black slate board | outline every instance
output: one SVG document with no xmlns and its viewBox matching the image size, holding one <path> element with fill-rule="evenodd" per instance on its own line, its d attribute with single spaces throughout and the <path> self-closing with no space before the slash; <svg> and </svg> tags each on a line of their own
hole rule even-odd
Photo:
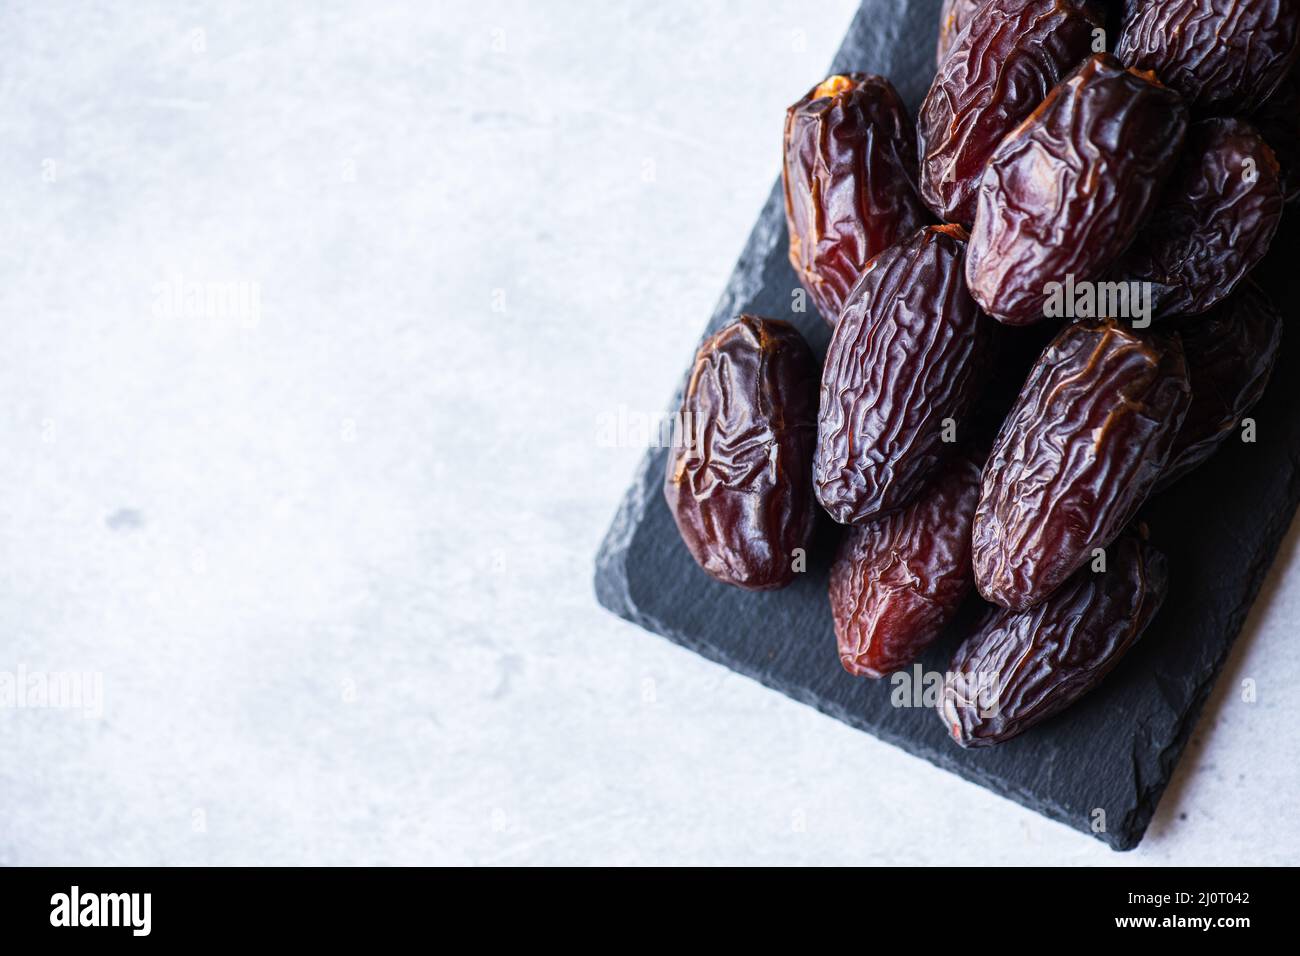
<svg viewBox="0 0 1300 956">
<path fill-rule="evenodd" d="M 1300 394 L 1291 386 L 1300 376 L 1300 332 L 1289 329 L 1272 387 L 1252 415 L 1258 422 L 1258 443 L 1229 442 L 1210 463 L 1150 503 L 1144 513 L 1154 541 L 1170 558 L 1171 592 L 1151 629 L 1101 687 L 1067 712 L 996 749 L 965 752 L 950 742 L 939 719 L 929 709 L 893 706 L 890 683 L 850 678 L 839 665 L 826 594 L 828 566 L 838 530 L 827 520 L 819 528 L 808 571 L 784 591 L 753 595 L 713 582 L 695 565 L 680 540 L 661 493 L 666 450 L 648 453 L 597 557 L 595 586 L 599 601 L 613 613 L 1058 821 L 1096 836 L 1118 850 L 1133 848 L 1140 840 L 1300 501 Z M 864 0 L 831 71 L 860 70 L 887 75 L 914 112 L 930 83 L 940 0 Z M 791 314 L 791 291 L 799 285 L 789 265 L 779 182 L 765 205 L 705 334 L 744 311 L 792 321 L 821 355 L 829 333 L 816 313 Z M 1300 240 L 1292 212 L 1258 276 L 1286 311 L 1300 296 L 1300 273 L 1287 264 Z M 920 662 L 925 671 L 943 671 L 960 636 L 961 622 Z M 778 163 L 780 117 L 773 118 L 771 145 Z M 1096 809 L 1105 810 L 1105 831 L 1095 831 Z"/>
</svg>

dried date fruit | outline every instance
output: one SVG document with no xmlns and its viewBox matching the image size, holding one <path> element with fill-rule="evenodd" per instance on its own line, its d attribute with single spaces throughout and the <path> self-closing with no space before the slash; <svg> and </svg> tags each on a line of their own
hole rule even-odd
<svg viewBox="0 0 1300 956">
<path fill-rule="evenodd" d="M 988 363 L 989 325 L 967 292 L 961 275 L 966 233 L 958 226 L 927 227 L 873 259 L 849 298 L 832 339 L 823 368 L 814 477 L 816 496 L 829 515 L 841 524 L 856 524 L 901 508 L 914 498 L 955 447 L 956 431 L 982 388 Z"/>
<path fill-rule="evenodd" d="M 842 541 L 830 574 L 829 595 L 841 662 L 850 674 L 878 678 L 911 664 L 940 635 L 973 587 L 970 556 L 971 522 L 978 497 L 981 469 L 969 456 L 958 455 L 910 506 L 898 512 L 850 529 Z"/>
<path fill-rule="evenodd" d="M 1098 11 L 1085 0 L 986 0 L 967 29 L 962 33 L 941 66 L 919 111 L 917 125 L 920 144 L 919 190 L 922 200 L 943 222 L 969 224 L 973 221 L 980 179 L 992 153 L 1004 137 L 1035 110 L 1059 81 L 1091 53 L 1095 31 L 1104 28 Z"/>
<path fill-rule="evenodd" d="M 939 32 L 936 53 L 936 65 L 941 67 L 961 32 L 971 20 L 983 0 L 944 0 L 940 15 Z"/>
<path fill-rule="evenodd" d="M 1108 26 L 1113 28 L 1116 36 L 1120 35 L 1123 26 L 1129 22 L 1135 16 L 1146 0 L 1107 0 L 1108 11 L 1110 15 L 1108 19 Z"/>
<path fill-rule="evenodd" d="M 1284 320 L 1262 289 L 1248 282 L 1228 301 L 1201 319 L 1179 324 L 1193 398 L 1157 488 L 1165 488 L 1203 463 L 1235 432 L 1244 416 L 1260 400 L 1271 376 L 1280 348 Z"/>
<path fill-rule="evenodd" d="M 1114 271 L 1126 280 L 1151 283 L 1152 304 L 1157 315 L 1190 316 L 1206 312 L 1227 297 L 1267 253 L 1282 217 L 1283 201 L 1280 169 L 1272 149 L 1252 126 L 1239 119 L 1213 118 L 1194 123 L 1189 129 L 1184 152 L 1151 219 Z"/>
<path fill-rule="evenodd" d="M 1164 0 L 1142 4 L 1127 23 L 1116 49 L 1116 56 L 1127 66 L 1156 73 L 1164 84 L 1179 92 L 1197 111 L 1219 113 L 1247 112 L 1260 104 L 1274 90 L 1295 61 L 1300 40 L 1300 0 Z"/>
<path fill-rule="evenodd" d="M 699 349 L 684 395 L 678 429 L 685 441 L 676 443 L 669 454 L 664 495 L 686 545 L 699 565 L 717 580 L 751 590 L 771 590 L 791 583 L 796 549 L 806 547 L 813 527 L 814 509 L 810 483 L 816 424 L 816 362 L 810 348 L 794 327 L 786 322 L 744 315 L 706 340 Z"/>
<path fill-rule="evenodd" d="M 788 109 L 785 121 L 783 183 L 791 265 L 824 319 L 834 327 L 845 298 L 872 257 L 930 220 L 915 191 L 917 152 L 914 126 L 898 94 L 885 78 L 854 73 L 830 77 Z"/>
<path fill-rule="evenodd" d="M 1109 322 L 1077 322 L 1062 329 L 1031 372 L 1012 411 L 1002 427 L 985 468 L 981 496 L 973 526 L 973 566 L 978 589 L 986 601 L 1020 611 L 1042 601 L 1093 556 L 1094 549 L 1105 548 L 1131 520 L 1164 469 L 1190 401 L 1190 388 L 1181 346 L 1176 337 L 1143 336 Z"/>
<path fill-rule="evenodd" d="M 1043 319 L 1050 283 L 1096 280 L 1127 249 L 1153 205 L 1184 141 L 1188 112 L 1177 95 L 1150 79 L 1126 70 L 1107 54 L 1096 54 L 1051 92 L 1042 105 L 997 147 L 983 176 L 967 259 L 967 278 L 972 293 L 985 311 L 1010 325 L 1024 325 Z"/>
<path fill-rule="evenodd" d="M 1285 202 L 1290 203 L 1300 199 L 1300 69 L 1293 69 L 1278 88 L 1252 117 L 1252 121 L 1274 152 L 1280 165 L 1283 179 Z"/>
<path fill-rule="evenodd" d="M 1066 708 L 1100 683 L 1142 634 L 1159 609 L 1167 590 L 1167 563 L 1163 555 L 1132 532 L 1118 539 L 1107 551 L 1105 571 L 1081 570 L 1045 602 L 1027 610 L 992 609 L 978 630 L 959 647 L 951 662 L 938 705 L 939 714 L 953 739 L 964 748 L 985 747 L 1004 742 Z"/>
</svg>

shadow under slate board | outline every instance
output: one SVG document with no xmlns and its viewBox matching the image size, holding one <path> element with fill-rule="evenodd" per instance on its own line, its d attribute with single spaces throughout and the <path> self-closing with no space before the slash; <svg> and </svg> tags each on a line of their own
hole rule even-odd
<svg viewBox="0 0 1300 956">
<path fill-rule="evenodd" d="M 595 586 L 599 602 L 619 616 L 993 791 L 1123 850 L 1140 842 L 1234 639 L 1238 634 L 1300 501 L 1300 389 L 1300 329 L 1288 328 L 1272 386 L 1254 413 L 1259 435 L 1256 445 L 1231 440 L 1208 464 L 1149 503 L 1144 513 L 1153 541 L 1169 558 L 1172 588 L 1150 630 L 1098 689 L 1061 715 L 998 747 L 967 752 L 954 745 L 932 709 L 893 706 L 890 683 L 850 677 L 839 665 L 827 595 L 829 565 L 839 531 L 828 519 L 821 521 L 807 571 L 785 590 L 754 595 L 714 582 L 697 567 L 680 540 L 661 491 L 667 450 L 655 449 L 646 456 L 597 556 Z M 889 76 L 914 113 L 931 80 L 940 0 L 865 0 L 831 70 L 861 70 Z M 815 311 L 791 314 L 791 291 L 799 285 L 787 260 L 787 238 L 779 182 L 765 205 L 705 334 L 709 334 L 744 311 L 793 322 L 821 355 L 830 335 Z M 1286 267 L 1300 237 L 1293 211 L 1258 276 L 1284 310 L 1300 299 L 1300 272 Z M 959 623 L 919 662 L 926 671 L 944 671 L 961 636 Z M 771 144 L 774 165 L 779 162 L 781 116 L 773 116 Z M 1105 830 L 1095 826 L 1103 809 Z"/>
</svg>

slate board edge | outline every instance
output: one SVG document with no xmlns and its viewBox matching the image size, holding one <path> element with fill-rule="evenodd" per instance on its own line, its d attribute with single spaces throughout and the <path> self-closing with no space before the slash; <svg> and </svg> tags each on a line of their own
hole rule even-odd
<svg viewBox="0 0 1300 956">
<path fill-rule="evenodd" d="M 596 557 L 594 584 L 599 604 L 621 617 L 668 638 L 672 629 L 640 613 L 631 598 L 625 566 L 626 552 L 655 495 L 661 494 L 665 463 L 662 449 L 651 448 L 644 456 L 608 530 Z M 748 299 L 755 285 L 748 264 L 771 253 L 784 236 L 776 223 L 784 228 L 784 212 L 778 217 L 772 215 L 772 207 L 784 203 L 781 182 L 778 178 L 761 210 L 701 339 L 733 312 L 737 303 Z M 670 415 L 679 408 L 695 352 L 695 348 L 684 363 L 685 370 L 667 408 Z M 670 639 L 694 650 L 696 643 L 682 633 L 673 633 Z"/>
<path fill-rule="evenodd" d="M 1192 702 L 1185 711 L 1177 733 L 1169 745 L 1159 756 L 1162 781 L 1143 787 L 1132 826 L 1135 837 L 1113 847 L 1122 850 L 1133 849 L 1141 841 L 1172 778 L 1175 769 L 1200 719 L 1210 695 L 1220 676 L 1254 606 L 1300 506 L 1300 451 L 1293 450 L 1291 475 L 1281 507 L 1273 511 L 1274 521 L 1261 543 L 1247 575 L 1250 585 L 1243 593 L 1242 599 L 1233 610 L 1222 650 L 1194 694 Z"/>
</svg>

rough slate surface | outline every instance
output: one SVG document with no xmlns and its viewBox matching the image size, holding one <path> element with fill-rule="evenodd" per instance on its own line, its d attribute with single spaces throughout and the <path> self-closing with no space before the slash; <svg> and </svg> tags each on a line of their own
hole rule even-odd
<svg viewBox="0 0 1300 956">
<path fill-rule="evenodd" d="M 1300 372 L 1300 334 L 1290 329 L 1273 385 L 1253 416 L 1258 421 L 1258 443 L 1230 442 L 1210 463 L 1151 503 L 1145 513 L 1154 543 L 1170 557 L 1171 593 L 1150 631 L 1100 688 L 1065 713 L 1001 747 L 975 752 L 956 748 L 933 711 L 892 705 L 890 684 L 851 678 L 839 666 L 826 594 L 827 572 L 838 529 L 827 519 L 820 524 L 808 572 L 786 590 L 756 596 L 708 580 L 682 546 L 661 494 L 666 451 L 649 453 L 597 556 L 596 591 L 602 605 L 637 624 L 1028 807 L 1099 838 L 1119 850 L 1139 843 L 1232 643 L 1236 637 L 1300 500 L 1300 398 L 1291 386 Z M 930 83 L 939 0 L 865 0 L 831 70 L 864 70 L 889 76 L 914 111 Z M 789 266 L 779 183 L 772 191 L 705 335 L 744 311 L 786 319 L 796 324 L 819 354 L 825 351 L 829 332 L 816 314 L 789 312 L 796 279 Z M 1282 261 L 1299 238 L 1292 213 L 1259 276 L 1284 309 L 1300 295 L 1300 277 Z M 920 661 L 926 671 L 945 671 L 963 621 Z M 773 162 L 779 161 L 779 116 L 773 123 Z M 1105 831 L 1096 832 L 1097 809 L 1105 810 Z"/>
</svg>

